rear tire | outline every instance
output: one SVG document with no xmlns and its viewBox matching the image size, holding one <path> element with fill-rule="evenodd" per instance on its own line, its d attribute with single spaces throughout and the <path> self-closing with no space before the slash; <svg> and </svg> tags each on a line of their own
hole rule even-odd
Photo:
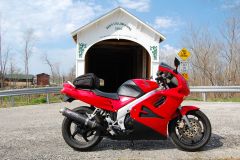
<svg viewBox="0 0 240 160">
<path fill-rule="evenodd" d="M 182 119 L 175 119 L 169 123 L 169 135 L 173 143 L 180 149 L 188 151 L 196 151 L 200 149 L 207 144 L 211 136 L 211 125 L 209 120 L 205 114 L 199 110 L 195 110 L 197 111 L 192 111 L 188 112 L 186 116 L 187 116 L 193 127 L 193 130 L 189 130 L 189 129 L 186 125 L 186 123 L 183 127 L 179 127 L 179 123 Z M 196 138 L 200 138 L 197 141 Z M 191 117 L 195 117 L 196 118 L 191 118 Z"/>
<path fill-rule="evenodd" d="M 86 126 L 83 124 L 78 124 L 74 122 L 70 119 L 65 117 L 62 123 L 62 135 L 66 143 L 71 147 L 76 150 L 84 151 L 89 150 L 96 145 L 102 140 L 101 131 L 98 129 L 90 129 Z M 86 113 L 90 114 L 94 111 L 87 107 L 82 106 L 74 109 L 72 110 L 74 111 L 84 115 L 87 116 Z M 97 117 L 94 119 L 97 120 Z M 88 138 L 91 137 L 91 139 Z"/>
</svg>

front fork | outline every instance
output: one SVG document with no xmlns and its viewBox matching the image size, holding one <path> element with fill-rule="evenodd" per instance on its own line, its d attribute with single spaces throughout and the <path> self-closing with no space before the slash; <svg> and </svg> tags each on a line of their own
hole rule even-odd
<svg viewBox="0 0 240 160">
<path fill-rule="evenodd" d="M 187 116 L 186 116 L 188 112 L 195 110 L 199 110 L 199 108 L 194 106 L 179 106 L 178 109 L 181 115 L 182 119 L 187 125 L 190 129 L 192 129 L 192 125 L 191 125 L 189 120 Z"/>
<path fill-rule="evenodd" d="M 192 129 L 192 125 L 191 125 L 189 120 L 185 114 L 183 117 L 182 115 L 182 121 L 183 119 L 186 123 L 188 127 L 188 128 Z"/>
</svg>

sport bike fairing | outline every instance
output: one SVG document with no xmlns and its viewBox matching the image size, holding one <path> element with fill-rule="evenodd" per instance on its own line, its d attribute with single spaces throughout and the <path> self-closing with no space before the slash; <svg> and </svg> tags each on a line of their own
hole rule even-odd
<svg viewBox="0 0 240 160">
<path fill-rule="evenodd" d="M 180 74 L 175 73 L 170 69 L 160 66 L 159 70 L 170 73 L 177 78 L 178 82 L 178 87 L 162 90 L 159 88 L 157 83 L 149 80 L 144 80 L 140 79 L 132 80 L 144 93 L 141 97 L 137 97 L 119 96 L 119 100 L 107 98 L 96 95 L 93 91 L 89 90 L 80 90 L 75 88 L 69 84 L 64 84 L 64 88 L 61 92 L 69 96 L 99 108 L 113 112 L 117 112 L 117 123 L 123 131 L 125 128 L 124 124 L 124 120 L 127 114 L 130 113 L 130 115 L 134 120 L 147 126 L 151 128 L 159 133 L 164 136 L 167 136 L 167 126 L 170 120 L 176 117 L 176 111 L 179 106 L 183 100 L 184 96 L 189 95 L 189 89 L 185 89 L 187 84 L 183 78 Z M 162 97 L 166 97 L 161 104 L 155 105 Z"/>
<path fill-rule="evenodd" d="M 207 144 L 211 136 L 211 125 L 209 120 L 206 115 L 194 106 L 180 106 L 183 100 L 190 92 L 187 82 L 180 73 L 176 70 L 181 62 L 175 58 L 174 63 L 176 69 L 164 64 L 160 64 L 156 79 L 156 82 L 143 79 L 134 79 L 126 81 L 118 88 L 117 93 L 108 93 L 97 90 L 98 87 L 93 87 L 92 83 L 96 77 L 92 76 L 88 80 L 87 89 L 83 89 L 86 83 L 80 83 L 81 75 L 77 84 L 66 83 L 61 91 L 63 94 L 67 95 L 67 101 L 70 102 L 75 99 L 80 100 L 92 106 L 90 107 L 81 106 L 72 110 L 67 108 L 59 110 L 65 117 L 63 121 L 62 130 L 63 137 L 67 144 L 73 148 L 85 151 L 99 143 L 103 137 L 107 137 L 111 139 L 122 140 L 138 140 L 142 139 L 146 140 L 161 139 L 165 139 L 168 135 L 175 145 L 182 149 L 189 151 L 195 151 Z M 84 139 L 81 141 L 74 139 L 75 135 L 81 136 Z M 72 124 L 76 126 L 74 131 L 71 131 Z M 85 82 L 84 78 L 81 82 Z M 94 138 L 87 139 L 93 136 Z"/>
<path fill-rule="evenodd" d="M 177 91 L 173 92 L 168 90 L 161 91 L 163 90 L 159 90 L 145 100 L 144 100 L 132 108 L 131 112 L 130 113 L 132 118 L 137 121 L 147 126 L 148 126 L 159 133 L 164 136 L 167 136 L 167 126 L 170 120 L 174 118 L 173 116 L 175 113 L 177 108 L 179 107 L 178 104 L 182 102 L 182 98 L 178 97 Z M 160 105 L 156 105 L 157 101 L 163 97 L 165 97 L 164 101 Z"/>
</svg>

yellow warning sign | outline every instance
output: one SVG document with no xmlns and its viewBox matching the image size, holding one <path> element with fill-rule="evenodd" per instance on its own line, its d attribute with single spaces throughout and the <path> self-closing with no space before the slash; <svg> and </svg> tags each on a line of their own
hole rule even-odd
<svg viewBox="0 0 240 160">
<path fill-rule="evenodd" d="M 189 78 L 188 73 L 181 73 L 183 77 L 187 80 L 189 80 Z"/>
<path fill-rule="evenodd" d="M 189 58 L 191 54 L 190 53 L 186 48 L 183 48 L 178 54 L 179 57 L 184 61 L 185 61 Z"/>
</svg>

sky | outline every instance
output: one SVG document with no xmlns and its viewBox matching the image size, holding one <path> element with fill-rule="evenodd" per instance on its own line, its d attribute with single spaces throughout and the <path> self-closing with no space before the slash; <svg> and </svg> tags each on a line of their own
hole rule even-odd
<svg viewBox="0 0 240 160">
<path fill-rule="evenodd" d="M 2 38 L 4 49 L 10 48 L 11 59 L 24 73 L 23 52 L 23 36 L 26 31 L 30 29 L 34 30 L 35 40 L 33 51 L 30 61 L 30 73 L 35 75 L 42 72 L 51 73 L 47 65 L 43 60 L 43 55 L 47 54 L 52 63 L 59 65 L 62 73 L 67 73 L 75 63 L 75 54 L 76 46 L 71 36 L 71 32 L 117 7 L 121 6 L 144 22 L 150 25 L 165 36 L 166 40 L 160 44 L 160 54 L 175 54 L 181 49 L 183 36 L 188 33 L 186 32 L 190 24 L 202 28 L 207 28 L 214 33 L 219 34 L 219 28 L 223 25 L 227 17 L 231 16 L 233 10 L 240 7 L 240 0 L 154 0 L 0 0 L 0 12 L 2 27 L 3 38 Z"/>
</svg>

